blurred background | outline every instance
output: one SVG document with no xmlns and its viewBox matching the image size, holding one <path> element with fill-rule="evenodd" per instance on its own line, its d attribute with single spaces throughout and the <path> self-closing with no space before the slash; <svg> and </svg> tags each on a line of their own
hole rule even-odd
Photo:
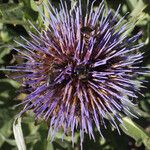
<svg viewBox="0 0 150 150">
<path fill-rule="evenodd" d="M 28 37 L 28 30 L 35 32 L 33 28 L 29 23 L 28 20 L 35 24 L 37 28 L 41 29 L 43 25 L 39 12 L 37 11 L 36 4 L 43 9 L 41 4 L 42 0 L 0 0 L 0 68 L 10 65 L 15 65 L 16 61 L 15 57 L 16 53 L 12 48 L 19 46 L 13 41 L 16 40 L 22 43 L 20 36 Z M 96 142 L 90 140 L 88 136 L 85 135 L 85 139 L 83 145 L 83 150 L 143 150 L 150 149 L 150 78 L 150 74 L 145 76 L 141 79 L 149 81 L 148 83 L 145 83 L 146 89 L 142 89 L 142 93 L 145 95 L 144 97 L 140 96 L 138 102 L 139 107 L 137 110 L 142 115 L 137 119 L 133 119 L 126 122 L 130 130 L 126 131 L 122 130 L 120 136 L 116 130 L 112 130 L 111 127 L 103 131 L 104 135 L 106 139 L 105 140 L 101 138 L 96 129 L 95 128 Z M 27 95 L 25 93 L 17 92 L 21 84 L 8 78 L 11 73 L 0 71 L 0 150 L 17 150 L 17 148 L 13 133 L 13 124 L 15 117 L 19 112 L 22 108 L 22 106 L 18 107 L 14 107 Z M 131 29 L 130 36 L 134 35 L 140 31 L 144 34 L 142 35 L 138 42 L 140 43 L 144 42 L 145 46 L 140 50 L 145 53 L 144 62 L 140 65 L 150 67 L 150 0 L 105 0 L 105 5 L 115 11 L 120 3 L 121 5 L 120 16 L 124 15 L 127 12 L 131 13 L 127 16 L 125 21 L 131 21 L 135 23 L 135 26 Z M 27 150 L 79 150 L 80 146 L 79 133 L 77 132 L 75 136 L 75 145 L 73 149 L 71 143 L 71 138 L 69 135 L 64 138 L 64 142 L 61 141 L 61 131 L 57 134 L 55 139 L 53 143 L 51 143 L 47 140 L 48 126 L 44 121 L 34 122 L 34 116 L 30 111 L 23 116 L 22 121 L 22 128 L 25 142 Z M 60 2 L 59 0 L 51 0 L 51 3 L 57 8 Z M 66 1 L 70 7 L 76 2 L 74 1 L 66 0 Z M 96 0 L 95 7 L 102 1 Z M 81 0 L 85 3 L 85 0 Z M 44 0 L 45 2 L 48 0 Z"/>
</svg>

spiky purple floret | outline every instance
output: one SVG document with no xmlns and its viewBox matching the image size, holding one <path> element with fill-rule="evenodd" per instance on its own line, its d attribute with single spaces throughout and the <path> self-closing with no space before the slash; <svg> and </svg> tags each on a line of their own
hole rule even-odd
<svg viewBox="0 0 150 150">
<path fill-rule="evenodd" d="M 144 74 L 143 69 L 137 65 L 142 61 L 143 55 L 137 50 L 144 44 L 135 44 L 141 33 L 131 37 L 124 33 L 131 27 L 128 23 L 124 24 L 123 22 L 124 16 L 119 21 L 119 7 L 114 15 L 111 10 L 107 12 L 103 3 L 100 3 L 99 8 L 93 9 L 94 1 L 89 9 L 88 3 L 87 5 L 86 16 L 83 17 L 82 13 L 81 2 L 77 5 L 72 11 L 68 10 L 67 6 L 61 3 L 60 12 L 50 4 L 45 6 L 49 14 L 49 18 L 42 14 L 44 19 L 43 21 L 48 23 L 47 29 L 40 32 L 33 26 L 36 30 L 38 34 L 29 33 L 31 38 L 30 42 L 22 37 L 26 44 L 17 43 L 25 50 L 20 49 L 16 49 L 26 61 L 25 63 L 14 67 L 9 67 L 6 69 L 21 72 L 25 72 L 21 75 L 14 78 L 23 78 L 23 85 L 30 85 L 29 89 L 30 93 L 22 103 L 25 105 L 24 110 L 22 110 L 21 114 L 30 109 L 35 113 L 36 119 L 42 118 L 49 122 L 50 131 L 50 135 L 54 138 L 56 132 L 61 128 L 63 128 L 65 134 L 69 128 L 72 133 L 72 142 L 74 142 L 74 133 L 76 129 L 80 129 L 81 146 L 82 144 L 85 132 L 94 139 L 93 126 L 95 124 L 102 137 L 101 128 L 102 124 L 106 129 L 105 119 L 108 119 L 111 125 L 119 130 L 116 121 L 117 120 L 122 123 L 121 117 L 121 113 L 128 115 L 134 115 L 131 110 L 134 106 L 132 99 L 137 97 L 136 95 L 142 85 L 142 81 L 137 80 L 137 76 Z"/>
</svg>

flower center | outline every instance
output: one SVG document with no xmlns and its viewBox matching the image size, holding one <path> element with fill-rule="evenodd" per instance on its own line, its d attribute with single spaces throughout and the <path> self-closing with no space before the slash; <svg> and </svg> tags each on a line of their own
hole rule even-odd
<svg viewBox="0 0 150 150">
<path fill-rule="evenodd" d="M 78 79 L 82 80 L 83 78 L 83 80 L 86 79 L 87 79 L 88 75 L 88 71 L 89 71 L 87 66 L 83 65 L 85 66 L 82 65 L 78 65 L 80 66 L 76 66 L 73 71 L 73 76 L 78 77 Z"/>
</svg>

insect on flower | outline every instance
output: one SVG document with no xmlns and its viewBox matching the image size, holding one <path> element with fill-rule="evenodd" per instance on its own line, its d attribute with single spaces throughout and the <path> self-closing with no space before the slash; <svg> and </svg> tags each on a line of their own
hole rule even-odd
<svg viewBox="0 0 150 150">
<path fill-rule="evenodd" d="M 80 132 L 81 147 L 84 137 L 84 133 L 87 133 L 90 137 L 94 139 L 94 127 L 95 125 L 102 137 L 101 128 L 103 125 L 106 129 L 106 120 L 120 132 L 116 122 L 122 123 L 121 114 L 135 117 L 133 110 L 134 106 L 131 99 L 136 99 L 143 82 L 137 79 L 138 75 L 143 75 L 146 71 L 138 64 L 142 62 L 143 55 L 138 49 L 144 45 L 136 43 L 141 34 L 141 32 L 131 37 L 124 33 L 130 29 L 129 23 L 123 23 L 124 18 L 125 16 L 119 19 L 119 9 L 114 13 L 110 10 L 106 11 L 103 1 L 95 10 L 93 1 L 91 5 L 87 1 L 87 8 L 85 16 L 83 15 L 81 1 L 74 7 L 72 11 L 69 11 L 66 4 L 61 3 L 59 10 L 53 7 L 49 1 L 49 6 L 44 4 L 49 14 L 49 19 L 41 12 L 44 24 L 48 24 L 47 28 L 40 32 L 33 24 L 33 26 L 37 32 L 37 34 L 30 33 L 31 40 L 22 39 L 27 43 L 25 45 L 18 43 L 24 50 L 24 51 L 16 49 L 26 61 L 26 62 L 17 66 L 10 66 L 6 68 L 9 70 L 25 73 L 21 76 L 16 77 L 24 79 L 23 85 L 30 85 L 29 89 L 30 93 L 22 103 L 26 107 L 19 113 L 22 114 L 30 109 L 34 112 L 36 120 L 41 118 L 47 121 L 49 125 L 49 133 L 52 138 L 53 139 L 60 128 L 63 128 L 64 134 L 69 130 L 71 130 L 72 136 L 72 141 L 74 144 L 74 137 L 75 129 Z"/>
</svg>

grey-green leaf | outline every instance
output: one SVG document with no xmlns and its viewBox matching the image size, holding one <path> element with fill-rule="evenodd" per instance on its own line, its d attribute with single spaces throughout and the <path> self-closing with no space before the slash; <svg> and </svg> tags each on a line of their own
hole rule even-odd
<svg viewBox="0 0 150 150">
<path fill-rule="evenodd" d="M 21 117 L 19 117 L 14 121 L 13 125 L 13 129 L 14 135 L 18 149 L 19 150 L 26 150 L 26 147 L 24 139 L 22 130 L 21 125 Z"/>
<path fill-rule="evenodd" d="M 138 144 L 143 143 L 147 149 L 150 149 L 150 134 L 149 134 L 140 126 L 134 122 L 129 118 L 128 117 L 124 117 L 123 120 L 123 124 L 124 122 L 125 127 L 122 125 L 120 125 L 120 126 L 123 131 L 124 132 L 131 137 L 135 139 L 137 144 L 140 145 Z"/>
</svg>

